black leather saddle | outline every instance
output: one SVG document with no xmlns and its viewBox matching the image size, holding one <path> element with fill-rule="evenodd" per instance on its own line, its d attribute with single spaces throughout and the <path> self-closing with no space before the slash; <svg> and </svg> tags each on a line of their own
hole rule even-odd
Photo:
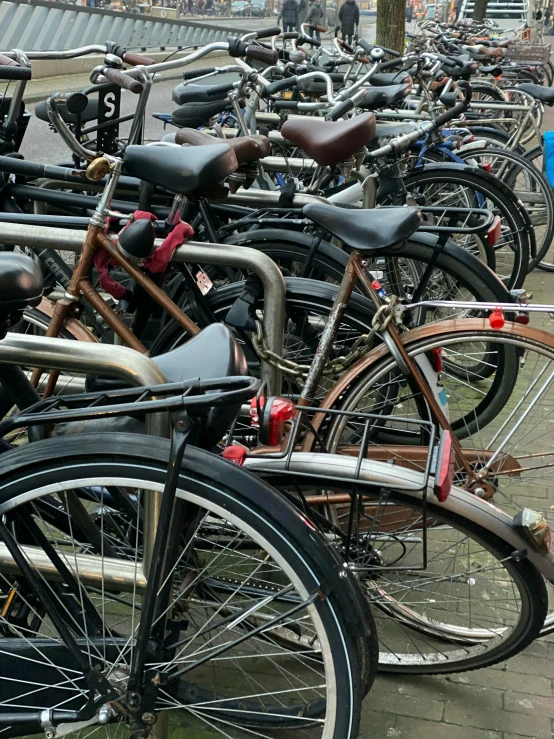
<svg viewBox="0 0 554 739">
<path fill-rule="evenodd" d="M 227 83 L 216 85 L 185 84 L 181 83 L 173 89 L 172 97 L 174 102 L 178 105 L 182 105 L 193 102 L 211 102 L 225 99 L 228 93 L 233 87 L 233 83 Z"/>
<path fill-rule="evenodd" d="M 220 146 L 203 146 L 180 148 L 173 146 L 164 147 L 156 146 L 130 146 L 126 149 L 123 160 L 126 173 L 178 194 L 186 194 L 203 191 L 223 180 L 238 168 L 237 158 L 232 148 L 221 144 Z"/>
<path fill-rule="evenodd" d="M 42 274 L 39 266 L 29 257 L 23 254 L 12 252 L 0 252 L 0 315 L 5 315 L 13 311 L 21 310 L 39 303 L 42 296 Z"/>
<path fill-rule="evenodd" d="M 222 113 L 227 112 L 232 110 L 232 103 L 226 99 L 209 102 L 192 102 L 184 105 L 172 112 L 172 123 L 180 128 L 196 128 L 207 125 L 211 118 Z"/>
<path fill-rule="evenodd" d="M 548 105 L 554 105 L 554 88 L 546 87 L 540 85 L 529 83 L 523 83 L 518 85 L 519 90 L 530 95 L 537 100 Z"/>
<path fill-rule="evenodd" d="M 367 110 L 371 110 L 389 105 L 393 105 L 397 104 L 406 98 L 410 92 L 412 86 L 410 82 L 409 84 L 402 84 L 386 86 L 381 86 L 369 89 L 365 96 L 359 104 L 359 107 Z"/>
<path fill-rule="evenodd" d="M 89 99 L 85 108 L 80 115 L 81 123 L 89 122 L 98 118 L 99 108 L 99 103 L 98 99 Z M 77 122 L 77 116 L 67 110 L 66 104 L 59 104 L 58 109 L 61 116 L 64 121 L 69 124 L 73 124 Z M 36 117 L 48 123 L 50 122 L 46 110 L 46 102 L 44 101 L 37 104 L 35 108 L 35 113 Z"/>
<path fill-rule="evenodd" d="M 385 86 L 396 85 L 411 83 L 412 81 L 411 75 L 406 71 L 396 71 L 398 72 L 384 73 L 379 73 L 372 76 L 369 81 L 372 86 L 379 86 L 381 87 Z"/>
<path fill-rule="evenodd" d="M 41 269 L 30 257 L 19 253 L 9 252 L 0 252 L 0 338 L 4 337 L 6 331 L 18 321 L 24 309 L 36 305 L 41 301 L 43 289 L 43 281 Z"/>
<path fill-rule="evenodd" d="M 248 366 L 243 352 L 231 332 L 225 325 L 217 323 L 208 326 L 197 335 L 179 347 L 167 353 L 152 358 L 164 374 L 167 382 L 174 383 L 197 378 L 205 380 L 227 377 L 248 375 Z M 201 446 L 210 447 L 218 443 L 231 425 L 239 410 L 236 405 L 211 407 L 205 415 L 202 431 L 198 442 Z M 138 416 L 128 417 L 123 417 L 94 419 L 87 420 L 86 430 L 91 433 L 112 432 L 145 433 L 144 419 Z M 55 435 L 72 435 L 83 431 L 82 422 L 70 422 L 65 424 L 58 424 L 54 431 Z M 113 389 L 124 386 L 119 381 L 109 380 L 109 388 Z M 93 390 L 99 389 L 93 383 L 88 389 Z"/>
<path fill-rule="evenodd" d="M 422 221 L 421 213 L 418 208 L 396 207 L 383 207 L 371 210 L 364 209 L 359 210 L 345 209 L 320 203 L 311 203 L 303 208 L 303 213 L 311 220 L 354 249 L 361 251 L 377 251 L 400 245 L 418 229 Z"/>
<path fill-rule="evenodd" d="M 414 124 L 408 122 L 404 123 L 377 123 L 376 128 L 376 139 L 391 137 L 393 138 L 401 135 L 405 135 L 411 133 L 416 130 L 417 126 Z"/>
</svg>

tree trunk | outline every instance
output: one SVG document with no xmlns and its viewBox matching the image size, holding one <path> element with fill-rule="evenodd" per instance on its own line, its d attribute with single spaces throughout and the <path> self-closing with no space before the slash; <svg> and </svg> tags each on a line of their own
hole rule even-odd
<svg viewBox="0 0 554 739">
<path fill-rule="evenodd" d="M 405 17 L 406 11 L 406 0 L 378 0 L 377 7 L 376 38 L 376 45 L 392 49 L 399 52 L 403 52 L 404 48 Z"/>
<path fill-rule="evenodd" d="M 473 20 L 480 22 L 484 20 L 486 13 L 488 2 L 488 0 L 475 0 L 473 15 Z"/>
</svg>

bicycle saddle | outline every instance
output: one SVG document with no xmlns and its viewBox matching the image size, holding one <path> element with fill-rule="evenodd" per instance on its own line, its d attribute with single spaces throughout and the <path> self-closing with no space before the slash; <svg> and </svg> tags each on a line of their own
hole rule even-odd
<svg viewBox="0 0 554 739">
<path fill-rule="evenodd" d="M 205 380 L 227 377 L 248 375 L 248 365 L 243 352 L 229 329 L 221 323 L 215 323 L 206 327 L 197 335 L 176 349 L 152 358 L 164 374 L 167 382 L 181 382 L 188 379 L 197 378 Z M 229 428 L 238 412 L 239 407 L 226 405 L 207 409 L 200 440 L 201 445 L 212 446 L 218 442 Z M 87 423 L 87 431 L 91 433 L 112 432 L 145 433 L 143 418 L 124 416 L 110 419 L 90 419 Z M 124 387 L 126 383 L 110 378 L 98 378 L 90 376 L 87 379 L 87 391 Z M 82 422 L 70 422 L 65 424 L 58 424 L 55 430 L 55 435 L 69 435 L 83 432 Z"/>
<path fill-rule="evenodd" d="M 303 208 L 304 215 L 352 248 L 361 251 L 376 251 L 400 245 L 418 229 L 422 221 L 421 213 L 418 208 L 395 207 L 385 207 L 369 210 L 346 210 L 342 208 L 321 203 L 311 203 Z"/>
<path fill-rule="evenodd" d="M 377 87 L 368 90 L 365 96 L 358 104 L 359 107 L 365 110 L 373 110 L 391 105 L 391 100 L 386 90 L 390 88 L 381 87 Z"/>
<path fill-rule="evenodd" d="M 412 77 L 407 71 L 399 71 L 398 72 L 386 73 L 379 73 L 372 76 L 369 81 L 371 85 L 380 87 L 394 85 L 404 84 L 412 82 Z"/>
<path fill-rule="evenodd" d="M 80 115 L 81 124 L 82 123 L 98 119 L 99 109 L 99 103 L 98 99 L 89 99 L 84 110 Z M 64 104 L 59 103 L 58 108 L 61 116 L 64 121 L 69 124 L 74 124 L 77 120 L 77 116 L 74 114 L 69 112 Z M 36 117 L 48 123 L 50 122 L 46 110 L 46 102 L 44 101 L 37 104 L 34 111 Z"/>
<path fill-rule="evenodd" d="M 359 108 L 370 109 L 380 107 L 387 105 L 393 105 L 400 102 L 406 98 L 412 89 L 412 83 L 402 84 L 383 86 L 368 89 L 366 95 L 359 104 Z"/>
<path fill-rule="evenodd" d="M 306 118 L 306 120 L 288 120 L 282 127 L 281 132 L 284 138 L 303 149 L 309 157 L 315 160 L 317 164 L 324 166 L 332 166 L 347 159 L 354 153 L 370 142 L 375 136 L 375 116 L 371 113 L 366 113 L 344 121 L 329 122 Z"/>
<path fill-rule="evenodd" d="M 184 128 L 175 133 L 175 143 L 180 144 L 188 144 L 193 146 L 206 145 L 228 145 L 234 151 L 239 164 L 255 161 L 268 155 L 272 149 L 268 137 L 261 135 L 253 135 L 237 137 L 230 139 L 222 139 L 192 128 Z"/>
<path fill-rule="evenodd" d="M 233 82 L 216 85 L 210 85 L 192 84 L 186 85 L 182 83 L 178 85 L 173 89 L 172 98 L 177 105 L 182 105 L 193 102 L 211 102 L 225 99 L 228 93 L 233 87 Z"/>
<path fill-rule="evenodd" d="M 416 130 L 417 126 L 415 124 L 408 122 L 403 122 L 401 123 L 377 123 L 376 128 L 376 138 L 396 137 L 401 135 L 405 135 Z"/>
<path fill-rule="evenodd" d="M 502 67 L 498 65 L 482 65 L 479 70 L 484 74 L 489 74 L 496 77 L 502 74 Z"/>
<path fill-rule="evenodd" d="M 529 83 L 522 83 L 516 87 L 523 92 L 528 94 L 537 100 L 548 105 L 554 105 L 554 88 L 544 87 L 540 85 Z"/>
<path fill-rule="evenodd" d="M 226 99 L 209 102 L 203 102 L 187 103 L 171 113 L 172 123 L 180 128 L 188 127 L 195 128 L 207 125 L 211 118 L 221 113 L 232 110 L 232 103 Z"/>
<path fill-rule="evenodd" d="M 159 186 L 177 194 L 187 194 L 202 191 L 223 180 L 238 168 L 237 158 L 230 146 L 204 146 L 181 148 L 174 147 L 130 146 L 126 149 L 123 160 L 127 173 L 140 179 Z"/>
<path fill-rule="evenodd" d="M 19 319 L 21 311 L 28 307 L 35 306 L 41 301 L 43 288 L 43 281 L 41 269 L 31 258 L 23 254 L 11 252 L 0 252 L 0 339 L 5 335 L 5 331 Z"/>
</svg>

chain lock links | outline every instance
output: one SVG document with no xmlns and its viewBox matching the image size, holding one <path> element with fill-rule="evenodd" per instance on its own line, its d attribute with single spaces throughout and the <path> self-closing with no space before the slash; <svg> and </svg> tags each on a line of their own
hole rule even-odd
<svg viewBox="0 0 554 739">
<path fill-rule="evenodd" d="M 372 330 L 367 334 L 363 334 L 356 339 L 349 353 L 342 357 L 338 357 L 327 363 L 323 375 L 330 375 L 341 374 L 368 351 L 376 333 L 384 331 L 393 318 L 395 301 L 391 299 L 389 303 L 380 306 L 372 320 Z M 277 354 L 270 350 L 261 321 L 256 320 L 256 334 L 252 334 L 252 341 L 255 351 L 262 360 L 288 374 L 295 377 L 307 377 L 312 365 L 300 364 Z"/>
</svg>

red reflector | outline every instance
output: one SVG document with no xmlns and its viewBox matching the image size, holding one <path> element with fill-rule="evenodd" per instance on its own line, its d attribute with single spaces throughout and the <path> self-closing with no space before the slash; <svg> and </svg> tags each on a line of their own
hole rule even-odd
<svg viewBox="0 0 554 739">
<path fill-rule="evenodd" d="M 466 144 L 472 143 L 475 139 L 475 136 L 471 134 L 469 134 L 463 139 L 463 143 Z"/>
<path fill-rule="evenodd" d="M 515 322 L 516 322 L 523 325 L 528 325 L 530 321 L 530 318 L 528 313 L 518 313 L 515 318 Z"/>
<path fill-rule="evenodd" d="M 296 413 L 296 409 L 294 404 L 291 400 L 281 397 L 270 397 L 266 399 L 265 404 L 263 399 L 252 399 L 250 408 L 250 412 L 252 427 L 260 427 L 260 441 L 264 444 L 271 446 L 280 445 L 284 435 L 285 423 L 293 419 Z M 260 410 L 260 415 L 258 415 L 258 406 Z"/>
<path fill-rule="evenodd" d="M 487 234 L 488 246 L 495 246 L 499 240 L 501 236 L 501 220 L 499 216 L 495 216 L 493 222 L 488 230 Z"/>
<path fill-rule="evenodd" d="M 431 360 L 435 370 L 438 373 L 442 372 L 443 367 L 442 356 L 442 347 L 438 347 L 430 350 Z"/>
<path fill-rule="evenodd" d="M 452 442 L 452 433 L 445 429 L 441 434 L 437 452 L 437 461 L 435 471 L 434 494 L 440 502 L 445 502 L 451 490 L 455 466 L 455 454 Z"/>
<path fill-rule="evenodd" d="M 481 168 L 486 172 L 490 174 L 492 173 L 492 164 L 489 162 L 485 162 L 481 164 Z"/>
<path fill-rule="evenodd" d="M 235 444 L 227 447 L 223 450 L 222 456 L 227 460 L 239 466 L 243 466 L 247 453 L 247 449 L 241 445 Z"/>
<path fill-rule="evenodd" d="M 489 322 L 491 327 L 498 330 L 504 327 L 505 323 L 505 319 L 502 310 L 497 307 L 491 314 L 489 318 Z"/>
</svg>

